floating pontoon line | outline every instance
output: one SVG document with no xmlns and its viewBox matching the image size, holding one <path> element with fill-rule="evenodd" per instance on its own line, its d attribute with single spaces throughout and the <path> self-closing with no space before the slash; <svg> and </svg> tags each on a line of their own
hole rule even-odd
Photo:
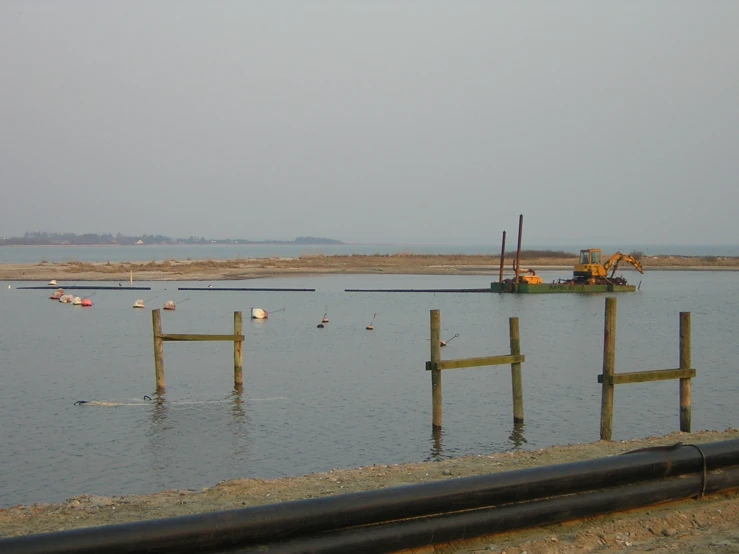
<svg viewBox="0 0 739 554">
<path fill-rule="evenodd" d="M 178 287 L 178 290 L 185 291 L 268 291 L 291 292 L 315 292 L 317 289 L 299 288 L 227 288 L 205 287 L 191 288 L 193 287 Z"/>
<path fill-rule="evenodd" d="M 120 290 L 124 291 L 133 290 L 151 290 L 151 287 L 146 287 L 138 286 L 134 287 L 128 286 L 125 287 L 121 286 L 68 286 L 64 285 L 62 288 L 66 290 Z M 25 286 L 15 287 L 18 289 L 42 289 L 47 290 L 51 287 L 47 286 Z"/>
<path fill-rule="evenodd" d="M 479 289 L 345 289 L 345 292 L 374 292 L 397 293 L 410 292 L 433 293 L 490 293 L 492 292 L 490 288 L 483 288 Z"/>
</svg>

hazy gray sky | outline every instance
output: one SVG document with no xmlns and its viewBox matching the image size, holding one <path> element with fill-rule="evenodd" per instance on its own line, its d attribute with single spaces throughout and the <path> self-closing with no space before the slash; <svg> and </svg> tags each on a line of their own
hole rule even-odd
<svg viewBox="0 0 739 554">
<path fill-rule="evenodd" d="M 175 236 L 278 238 L 313 235 L 360 241 L 490 239 L 497 244 L 503 228 L 515 234 L 518 214 L 524 213 L 527 243 L 739 243 L 739 1 L 565 2 L 434 1 L 430 0 L 197 1 L 1 0 L 0 7 L 0 236 L 19 235 L 28 230 L 84 232 L 160 233 Z"/>
</svg>

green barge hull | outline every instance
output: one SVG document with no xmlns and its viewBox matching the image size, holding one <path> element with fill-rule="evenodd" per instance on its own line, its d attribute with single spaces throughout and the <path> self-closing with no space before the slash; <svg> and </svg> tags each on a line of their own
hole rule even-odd
<svg viewBox="0 0 739 554">
<path fill-rule="evenodd" d="M 632 285 L 619 285 L 615 284 L 595 285 L 581 284 L 549 283 L 535 284 L 523 283 L 519 284 L 517 291 L 513 290 L 514 285 L 511 283 L 505 283 L 493 282 L 491 285 L 491 292 L 527 294 L 552 293 L 602 293 L 625 292 L 636 292 L 636 286 Z"/>
</svg>

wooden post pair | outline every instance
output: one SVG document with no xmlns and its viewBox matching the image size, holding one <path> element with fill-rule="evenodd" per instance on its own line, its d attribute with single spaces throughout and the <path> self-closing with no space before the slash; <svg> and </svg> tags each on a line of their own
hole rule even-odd
<svg viewBox="0 0 739 554">
<path fill-rule="evenodd" d="M 426 365 L 426 369 L 431 371 L 432 381 L 432 428 L 440 429 L 442 425 L 442 388 L 441 371 L 447 369 L 458 369 L 481 366 L 510 364 L 512 377 L 513 411 L 514 424 L 524 422 L 522 379 L 521 364 L 526 359 L 520 352 L 520 339 L 518 318 L 513 317 L 509 319 L 510 355 L 481 357 L 441 361 L 441 318 L 439 310 L 430 310 L 430 340 L 431 344 L 430 361 Z"/>
<path fill-rule="evenodd" d="M 679 337 L 680 350 L 679 355 L 679 369 L 651 370 L 616 374 L 615 369 L 616 326 L 616 298 L 610 297 L 606 299 L 605 308 L 603 373 L 598 376 L 598 382 L 602 384 L 602 397 L 600 431 L 600 440 L 611 440 L 612 436 L 614 400 L 614 387 L 618 384 L 622 384 L 674 379 L 680 379 L 680 431 L 685 432 L 690 432 L 692 411 L 691 396 L 691 378 L 696 377 L 696 370 L 691 367 L 691 323 L 690 312 L 680 312 Z"/>
<path fill-rule="evenodd" d="M 163 334 L 162 329 L 160 309 L 154 309 L 152 314 L 154 345 L 155 376 L 157 393 L 162 394 L 166 388 L 163 358 L 163 341 L 234 341 L 234 387 L 239 390 L 243 387 L 243 347 L 244 337 L 242 333 L 243 328 L 242 319 L 242 312 L 238 311 L 234 312 L 234 333 L 230 335 L 198 334 Z"/>
</svg>

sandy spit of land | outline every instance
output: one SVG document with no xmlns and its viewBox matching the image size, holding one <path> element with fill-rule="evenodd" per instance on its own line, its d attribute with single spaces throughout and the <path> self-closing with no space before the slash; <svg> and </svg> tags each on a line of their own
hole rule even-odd
<svg viewBox="0 0 739 554">
<path fill-rule="evenodd" d="M 631 441 L 599 442 L 558 446 L 538 450 L 505 452 L 432 462 L 370 466 L 274 480 L 244 479 L 225 481 L 201 490 L 168 490 L 145 495 L 103 497 L 88 491 L 59 504 L 38 504 L 0 509 L 0 538 L 217 511 L 420 483 L 605 457 L 648 446 L 669 445 L 678 442 L 693 444 L 739 438 L 739 429 L 721 431 L 703 431 L 690 434 L 680 433 Z M 504 552 L 511 554 L 566 554 L 587 552 L 610 553 L 641 552 L 666 553 L 739 553 L 739 494 L 728 493 L 703 498 L 562 524 L 415 550 L 416 554 Z"/>
<path fill-rule="evenodd" d="M 497 276 L 499 272 L 499 257 L 483 255 L 442 255 L 396 254 L 392 255 L 369 255 L 303 256 L 295 258 L 258 258 L 227 260 L 174 260 L 144 262 L 96 263 L 74 261 L 58 263 L 41 262 L 36 264 L 0 264 L 0 280 L 31 281 L 48 281 L 52 279 L 59 281 L 128 281 L 132 273 L 136 281 L 179 280 L 236 280 L 285 276 L 298 276 L 328 274 L 393 274 L 482 275 Z M 662 256 L 642 259 L 644 270 L 739 270 L 739 257 L 692 257 Z M 578 260 L 568 257 L 522 256 L 521 267 L 527 269 L 571 269 Z M 511 276 L 510 260 L 506 259 L 506 275 Z M 624 263 L 621 268 L 628 270 L 632 267 Z"/>
</svg>

